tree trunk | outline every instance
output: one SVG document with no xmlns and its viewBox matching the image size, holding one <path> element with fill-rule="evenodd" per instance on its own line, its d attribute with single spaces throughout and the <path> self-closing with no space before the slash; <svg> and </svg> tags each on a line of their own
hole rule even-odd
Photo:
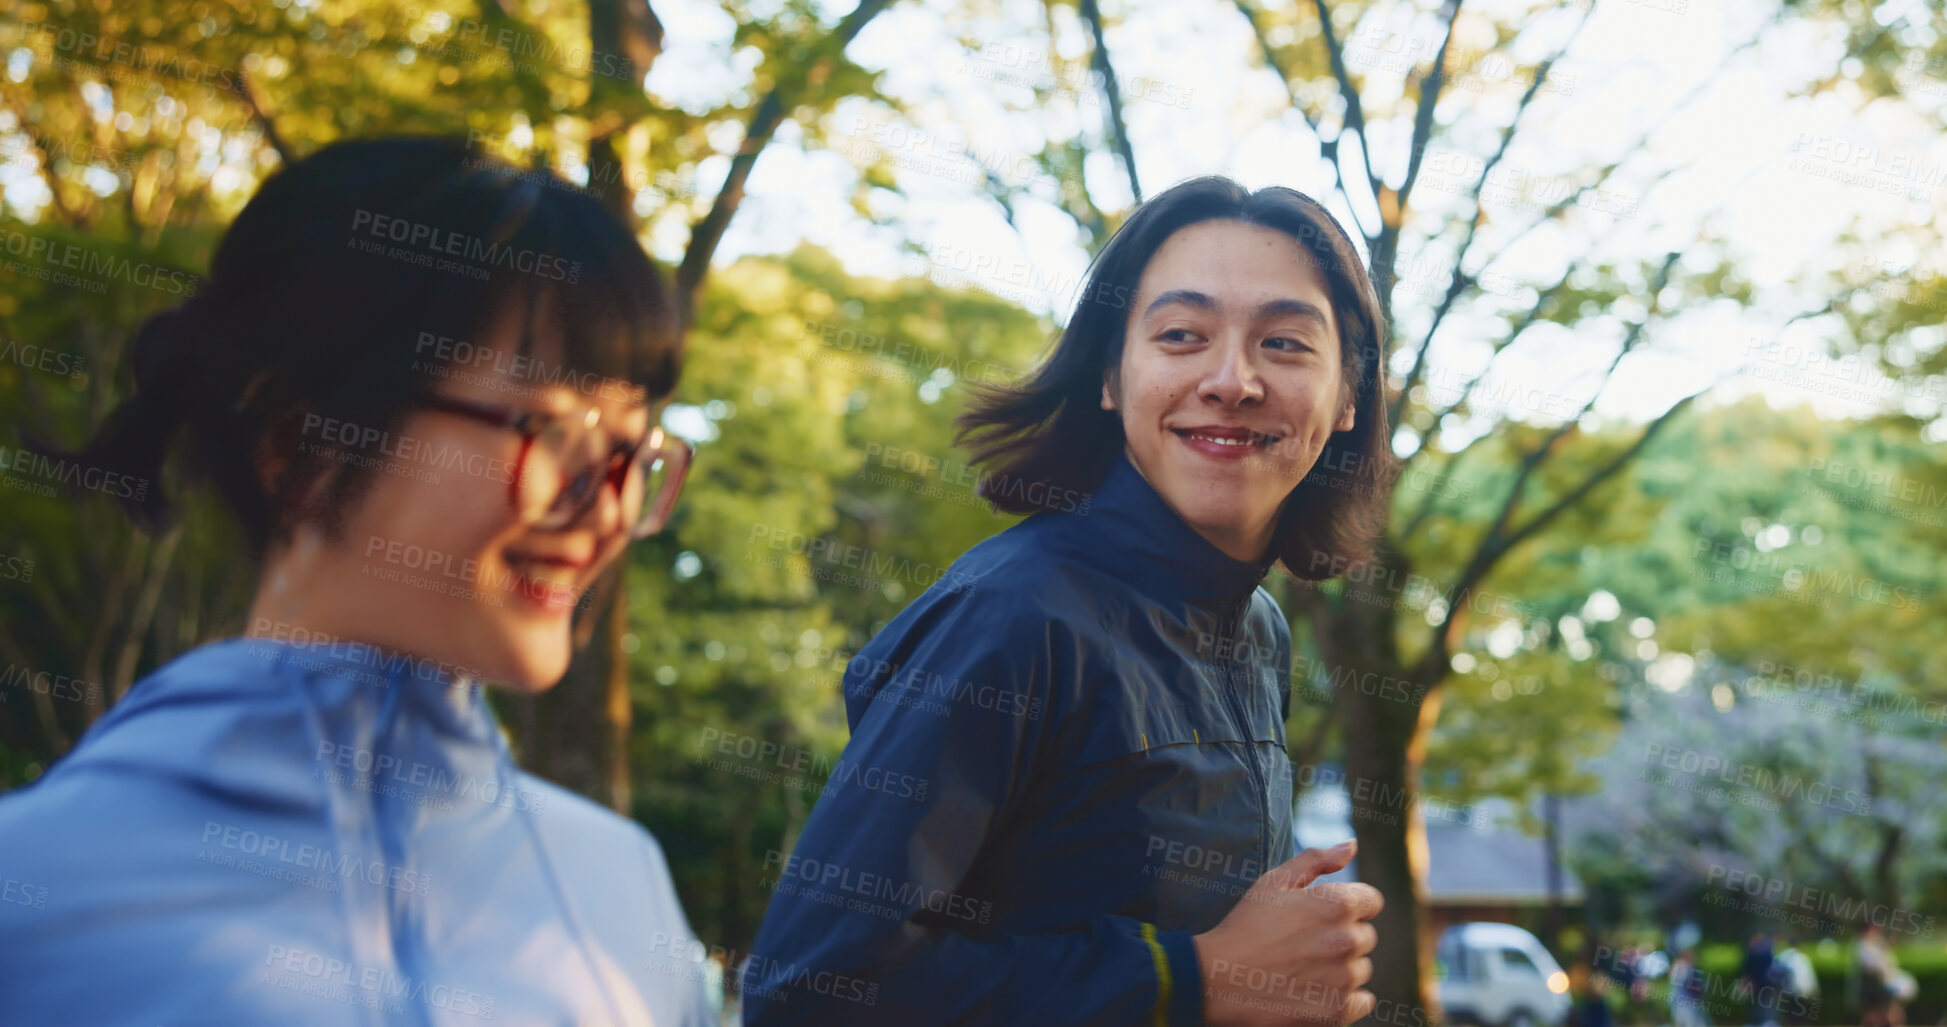
<svg viewBox="0 0 1947 1027">
<path fill-rule="evenodd" d="M 574 656 L 563 680 L 548 692 L 515 701 L 519 711 L 512 719 L 524 726 L 522 764 L 532 772 L 626 815 L 631 805 L 628 742 L 633 722 L 625 660 L 618 645 L 627 617 L 621 580 L 624 568 L 620 560 L 592 587 L 588 608 L 577 616 Z"/>
<path fill-rule="evenodd" d="M 579 613 L 575 629 L 575 653 L 565 676 L 552 690 L 518 702 L 520 712 L 514 719 L 526 729 L 524 762 L 531 771 L 628 816 L 632 799 L 628 743 L 633 724 L 627 665 L 619 644 L 626 628 L 626 560 L 619 560 L 592 588 L 587 609 Z M 637 84 L 661 49 L 661 25 L 645 0 L 591 0 L 589 37 L 593 54 L 629 56 Z M 614 141 L 627 125 L 611 125 L 589 143 L 589 183 L 605 206 L 626 225 L 634 226 L 633 196 Z M 602 118 L 603 110 L 589 110 L 591 124 Z"/>
<path fill-rule="evenodd" d="M 1400 1013 L 1387 1011 L 1424 1008 L 1431 1014 L 1437 1010 L 1437 998 L 1429 988 L 1433 941 L 1425 918 L 1427 845 L 1419 801 L 1419 780 L 1425 735 L 1430 732 L 1438 702 L 1404 703 L 1355 691 L 1346 697 L 1346 777 L 1351 793 L 1359 879 L 1381 891 L 1386 905 L 1374 922 L 1379 941 L 1373 954 L 1374 976 L 1367 986 L 1380 1001 L 1377 1012 L 1384 1021 L 1399 1022 Z"/>
<path fill-rule="evenodd" d="M 1559 952 L 1565 919 L 1563 904 L 1564 885 L 1561 860 L 1560 797 L 1552 792 L 1543 796 L 1547 885 L 1546 928 L 1543 943 L 1553 951 Z"/>
<path fill-rule="evenodd" d="M 1373 1018 L 1382 1023 L 1435 1023 L 1440 1014 L 1432 983 L 1433 938 L 1427 929 L 1425 884 L 1428 851 L 1419 799 L 1421 770 L 1427 737 L 1438 717 L 1439 693 L 1414 680 L 1398 650 L 1395 616 L 1408 576 L 1406 565 L 1393 554 L 1385 554 L 1378 564 L 1348 580 L 1345 600 L 1333 606 L 1317 629 L 1320 652 L 1339 684 L 1335 691 L 1345 738 L 1345 774 L 1358 850 L 1356 864 L 1359 879 L 1382 892 L 1385 909 L 1372 921 L 1379 939 L 1372 955 L 1373 977 L 1366 986 L 1378 999 Z M 1365 687 L 1363 682 L 1413 681 L 1403 702 L 1398 687 Z M 1423 1010 L 1423 1020 L 1414 1020 L 1412 1010 Z"/>
</svg>

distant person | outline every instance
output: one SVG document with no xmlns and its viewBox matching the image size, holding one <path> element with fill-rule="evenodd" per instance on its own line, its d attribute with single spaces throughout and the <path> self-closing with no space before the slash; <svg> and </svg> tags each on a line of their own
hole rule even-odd
<svg viewBox="0 0 1947 1027">
<path fill-rule="evenodd" d="M 1780 997 L 1779 1005 L 1786 1023 L 1794 1025 L 1815 1023 L 1820 1001 L 1820 985 L 1810 957 L 1788 938 L 1775 955 L 1773 973 Z"/>
<path fill-rule="evenodd" d="M 1710 1027 L 1712 1020 L 1706 1010 L 1709 989 L 1707 975 L 1697 963 L 1695 951 L 1687 947 L 1680 951 L 1670 970 L 1670 989 L 1669 1000 L 1674 1027 Z"/>
<path fill-rule="evenodd" d="M 1293 854 L 1293 769 L 1285 749 L 1291 639 L 1285 615 L 1260 583 L 1275 563 L 1305 580 L 1334 577 L 1365 556 L 1390 457 L 1383 399 L 1382 316 L 1359 254 L 1334 218 L 1302 193 L 1203 177 L 1166 190 L 1135 210 L 1096 259 L 1073 316 L 1047 362 L 1019 386 L 985 393 L 960 422 L 987 474 L 979 493 L 1026 520 L 973 548 L 850 661 L 843 680 L 851 739 L 784 869 L 804 886 L 775 892 L 742 985 L 752 1027 L 788 1024 L 1164 1024 L 1357 1020 L 1375 1008 L 1368 981 L 1380 895 L 1362 884 L 1311 885 L 1353 858 L 1353 845 Z"/>
<path fill-rule="evenodd" d="M 1614 981 L 1605 970 L 1605 966 L 1613 962 L 1612 951 L 1593 938 L 1584 947 L 1583 958 L 1571 962 L 1569 973 L 1569 991 L 1572 1002 L 1568 1027 L 1612 1027 L 1613 1019 L 1608 1000 L 1609 992 L 1615 988 Z"/>
<path fill-rule="evenodd" d="M 727 957 L 721 948 L 712 948 L 702 966 L 704 985 L 714 1023 L 721 1024 L 724 1020 L 726 971 Z"/>
<path fill-rule="evenodd" d="M 1902 972 L 1883 931 L 1878 925 L 1868 923 L 1856 944 L 1854 966 L 1859 986 L 1862 1027 L 1901 1027 L 1904 1023 L 1904 1001 L 1910 997 L 1909 979 Z"/>
<path fill-rule="evenodd" d="M 1776 1006 L 1777 990 L 1771 985 L 1774 960 L 1771 938 L 1761 931 L 1750 935 L 1742 967 L 1740 982 L 1750 1001 L 1749 1027 L 1778 1027 L 1778 1012 Z"/>
<path fill-rule="evenodd" d="M 636 538 L 659 530 L 677 496 L 689 449 L 656 425 L 677 381 L 682 349 L 671 296 L 629 229 L 589 197 L 443 139 L 392 139 L 332 144 L 270 176 L 221 239 L 207 292 L 144 325 L 133 347 L 134 390 L 75 461 L 159 483 L 172 438 L 186 432 L 191 470 L 214 484 L 254 561 L 227 571 L 258 578 L 243 636 L 196 647 L 145 677 L 33 786 L 0 799 L 0 874 L 35 885 L 43 902 L 0 906 L 0 1023 L 25 1024 L 711 1023 L 694 943 L 657 841 L 638 825 L 516 767 L 482 685 L 539 693 L 560 681 L 572 655 L 571 616 L 593 580 Z M 167 513 L 158 485 L 128 504 L 148 524 Z"/>
<path fill-rule="evenodd" d="M 1641 946 L 1633 946 L 1623 951 L 1617 967 L 1621 973 L 1618 979 L 1625 984 L 1632 999 L 1638 1003 L 1649 1002 L 1650 994 L 1649 974 L 1640 970 L 1642 962 L 1648 955 Z"/>
<path fill-rule="evenodd" d="M 1619 1017 L 1624 1025 L 1634 1024 L 1641 1019 L 1642 1009 L 1649 998 L 1648 983 L 1637 967 L 1644 954 L 1640 946 L 1628 946 L 1615 953 L 1604 966 L 1605 973 L 1614 981 L 1619 994 Z"/>
</svg>

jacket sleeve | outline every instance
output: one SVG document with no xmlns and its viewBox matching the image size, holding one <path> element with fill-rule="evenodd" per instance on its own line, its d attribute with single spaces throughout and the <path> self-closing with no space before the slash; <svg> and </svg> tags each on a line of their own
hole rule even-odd
<svg viewBox="0 0 1947 1027">
<path fill-rule="evenodd" d="M 1028 786 L 1037 755 L 1051 739 L 1050 673 L 1072 672 L 1073 650 L 1063 651 L 1061 624 L 1028 610 L 1002 609 L 1001 597 L 934 601 L 927 609 L 893 624 L 847 668 L 846 688 L 855 710 L 853 735 L 793 851 L 774 865 L 778 883 L 742 979 L 747 1024 L 756 1027 L 792 1024 L 1193 1024 L 1201 1021 L 1201 984 L 1192 936 L 1120 916 L 1096 915 L 1082 931 L 1052 935 L 1008 935 L 982 929 L 994 914 L 991 904 L 956 890 Z"/>
</svg>

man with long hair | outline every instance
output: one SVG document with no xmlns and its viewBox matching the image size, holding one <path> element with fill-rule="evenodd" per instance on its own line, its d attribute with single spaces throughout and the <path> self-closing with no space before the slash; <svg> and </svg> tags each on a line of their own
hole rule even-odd
<svg viewBox="0 0 1947 1027">
<path fill-rule="evenodd" d="M 1015 387 L 983 391 L 961 421 L 962 437 L 987 471 L 979 492 L 1003 510 L 1034 515 L 972 549 L 850 661 L 843 682 L 852 739 L 780 877 L 743 978 L 749 1023 L 986 1024 L 1349 1022 L 1367 1014 L 1378 892 L 1361 884 L 1312 885 L 1351 860 L 1352 844 L 1293 855 L 1292 767 L 1284 746 L 1290 670 L 1290 627 L 1261 581 L 1274 563 L 1300 579 L 1330 578 L 1367 556 L 1390 465 L 1381 376 L 1384 326 L 1373 288 L 1348 236 L 1317 202 L 1284 187 L 1252 192 L 1219 177 L 1183 182 L 1137 209 L 1095 260 L 1074 314 L 1045 366 Z"/>
</svg>

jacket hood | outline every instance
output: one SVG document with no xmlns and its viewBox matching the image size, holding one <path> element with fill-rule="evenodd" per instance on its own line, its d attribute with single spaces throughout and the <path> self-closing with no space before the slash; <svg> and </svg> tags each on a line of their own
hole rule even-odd
<svg viewBox="0 0 1947 1027">
<path fill-rule="evenodd" d="M 415 660 L 356 643 L 293 643 L 260 638 L 237 638 L 203 646 L 141 684 L 104 717 L 96 744 L 77 748 L 70 759 L 77 769 L 92 765 L 141 766 L 238 796 L 282 804 L 309 805 L 321 802 L 320 771 L 336 770 L 381 779 L 396 768 L 372 766 L 375 753 L 412 753 L 412 761 L 446 780 L 495 783 L 509 770 L 497 723 L 480 684 L 428 661 Z M 260 664 L 262 675 L 238 674 L 238 664 Z M 131 730 L 104 729 L 128 721 Z"/>
<path fill-rule="evenodd" d="M 35 919 L 0 915 L 0 944 L 12 955 L 0 972 L 0 1004 L 33 1022 L 450 1023 L 459 1013 L 507 1023 L 709 1023 L 700 968 L 703 952 L 682 915 L 660 848 L 643 828 L 517 768 L 480 684 L 448 667 L 359 644 L 240 638 L 199 646 L 143 679 L 34 785 L 0 798 L 0 866 L 52 896 Z M 114 952 L 124 983 L 109 989 L 85 968 Z"/>
</svg>

